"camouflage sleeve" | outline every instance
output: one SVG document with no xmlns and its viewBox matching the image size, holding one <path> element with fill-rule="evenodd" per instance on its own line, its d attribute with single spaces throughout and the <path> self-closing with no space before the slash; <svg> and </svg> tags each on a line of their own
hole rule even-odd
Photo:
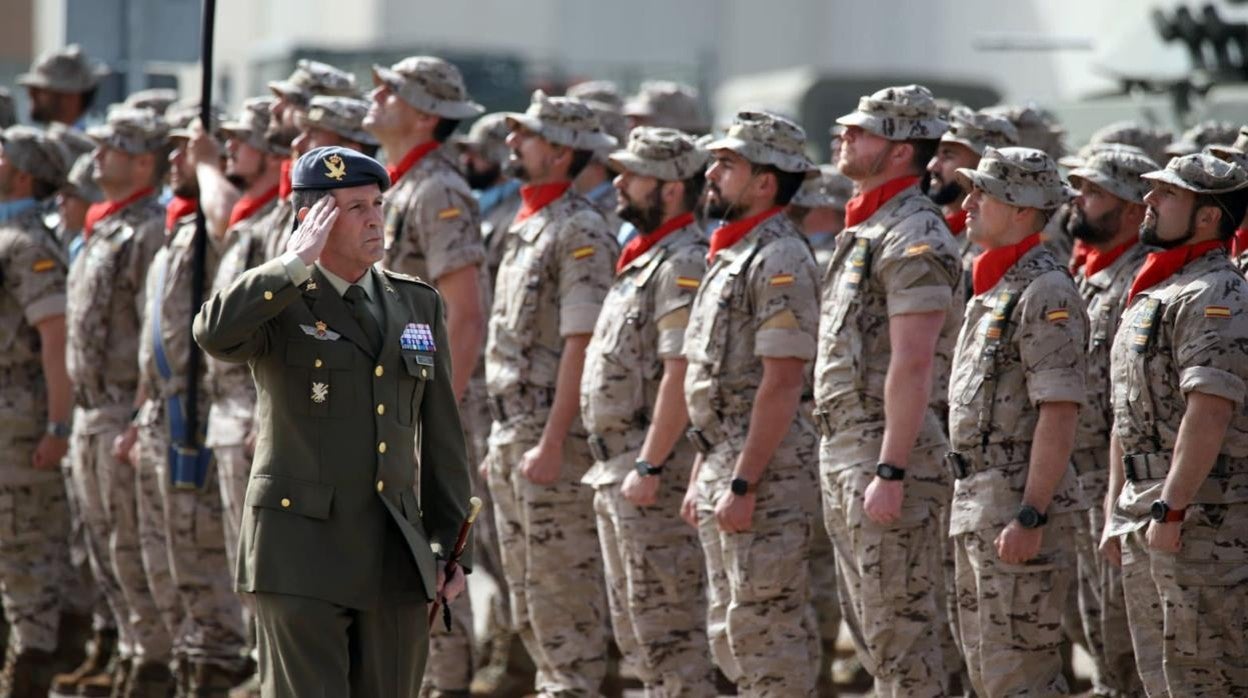
<svg viewBox="0 0 1248 698">
<path fill-rule="evenodd" d="M 614 267 L 617 247 L 602 217 L 594 211 L 586 210 L 577 213 L 560 224 L 555 245 L 558 285 L 560 336 L 591 334 L 614 275 Z"/>
<path fill-rule="evenodd" d="M 883 286 L 889 315 L 912 314 L 946 310 L 950 307 L 954 289 L 960 278 L 960 257 L 951 238 L 942 223 L 925 217 L 915 217 L 890 234 L 881 247 L 872 265 L 872 272 Z"/>
<path fill-rule="evenodd" d="M 749 285 L 753 302 L 756 336 L 754 352 L 756 356 L 774 358 L 793 358 L 811 360 L 815 357 L 817 330 L 819 320 L 818 277 L 816 265 L 809 249 L 802 241 L 789 238 L 771 244 L 760 250 L 750 272 Z"/>
<path fill-rule="evenodd" d="M 706 270 L 705 248 L 697 246 L 678 250 L 662 264 L 652 283 L 654 288 L 654 315 L 658 331 L 657 352 L 660 359 L 681 358 L 685 331 L 688 324 L 690 308 Z"/>
<path fill-rule="evenodd" d="M 1227 399 L 1238 405 L 1244 404 L 1246 387 L 1245 378 L 1248 373 L 1248 302 L 1245 296 L 1246 284 L 1242 278 L 1237 277 L 1224 282 L 1209 279 L 1201 283 L 1196 293 L 1179 296 L 1173 328 L 1176 366 L 1179 372 L 1180 389 L 1184 395 L 1194 391 Z"/>
<path fill-rule="evenodd" d="M 125 258 L 119 263 L 121 280 L 134 294 L 136 309 L 140 320 L 143 316 L 146 302 L 146 279 L 147 273 L 158 250 L 163 246 L 165 238 L 163 218 L 156 216 L 144 220 L 137 226 L 124 254 Z"/>
<path fill-rule="evenodd" d="M 438 177 L 432 177 L 421 185 L 409 203 L 405 216 L 404 232 L 419 237 L 419 247 L 424 252 L 429 276 L 435 281 L 446 274 L 468 266 L 485 263 L 485 249 L 480 230 L 480 219 L 478 205 L 466 188 L 460 189 Z"/>
<path fill-rule="evenodd" d="M 1033 405 L 1049 402 L 1071 402 L 1082 404 L 1086 401 L 1086 363 L 1085 348 L 1088 323 L 1085 310 L 1072 281 L 1062 272 L 1049 272 L 1036 279 L 1023 293 L 1013 314 L 1018 324 L 1014 339 L 1020 356 L 1029 398 Z"/>
<path fill-rule="evenodd" d="M 49 317 L 64 315 L 66 304 L 66 270 L 51 250 L 38 241 L 25 234 L 14 234 L 10 236 L 6 232 L 7 239 L 0 254 L 4 289 L 11 294 L 21 308 L 27 321 L 33 325 Z"/>
</svg>

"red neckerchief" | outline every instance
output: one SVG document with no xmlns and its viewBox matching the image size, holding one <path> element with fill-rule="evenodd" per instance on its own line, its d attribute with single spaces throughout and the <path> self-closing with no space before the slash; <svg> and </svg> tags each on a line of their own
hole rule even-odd
<svg viewBox="0 0 1248 698">
<path fill-rule="evenodd" d="M 281 184 L 274 186 L 257 197 L 242 196 L 233 207 L 226 228 L 231 228 L 237 224 L 246 220 L 278 196 Z"/>
<path fill-rule="evenodd" d="M 571 181 L 564 181 L 537 185 L 525 185 L 521 187 L 520 192 L 522 199 L 522 205 L 514 218 L 513 223 L 519 223 L 536 214 L 546 206 L 560 197 L 571 187 Z"/>
<path fill-rule="evenodd" d="M 166 231 L 173 232 L 176 223 L 179 219 L 196 211 L 198 206 L 198 199 L 179 196 L 174 196 L 169 202 L 166 207 Z"/>
<path fill-rule="evenodd" d="M 1210 240 L 1204 242 L 1177 247 L 1172 249 L 1149 253 L 1134 280 L 1128 295 L 1128 306 L 1137 294 L 1150 288 L 1167 279 L 1184 267 L 1187 263 L 1204 255 L 1209 251 L 1221 248 L 1225 250 L 1226 242 L 1219 240 Z"/>
<path fill-rule="evenodd" d="M 392 166 L 388 165 L 386 169 L 390 177 L 392 185 L 396 183 L 413 167 L 428 154 L 437 148 L 441 144 L 436 140 L 432 140 L 414 147 L 396 164 Z"/>
<path fill-rule="evenodd" d="M 1109 266 L 1131 248 L 1138 243 L 1138 238 L 1134 237 L 1119 246 L 1105 252 L 1101 252 L 1090 245 L 1083 265 L 1084 277 L 1089 278 Z"/>
<path fill-rule="evenodd" d="M 1231 247 L 1232 255 L 1237 257 L 1248 250 L 1248 227 L 1237 229 L 1231 242 Z"/>
<path fill-rule="evenodd" d="M 686 213 L 677 216 L 664 223 L 654 231 L 644 235 L 640 234 L 633 237 L 624 247 L 617 262 L 616 273 L 618 274 L 639 257 L 644 254 L 664 238 L 678 230 L 693 223 L 694 218 L 692 213 Z"/>
<path fill-rule="evenodd" d="M 1068 267 L 1072 275 L 1085 265 L 1089 255 L 1094 249 L 1091 245 L 1081 240 L 1074 240 L 1072 248 L 1071 256 Z"/>
<path fill-rule="evenodd" d="M 733 246 L 742 239 L 762 221 L 782 211 L 783 207 L 777 206 L 751 217 L 728 223 L 715 230 L 711 237 L 708 255 L 708 263 L 713 261 L 719 251 Z"/>
<path fill-rule="evenodd" d="M 974 295 L 979 295 L 993 288 L 1010 268 L 1014 266 L 1025 254 L 1041 242 L 1041 233 L 1036 232 L 1016 244 L 985 250 L 973 260 L 972 277 Z"/>
<path fill-rule="evenodd" d="M 945 218 L 947 225 L 954 236 L 959 236 L 965 231 L 967 223 L 968 211 L 961 209 Z"/>
<path fill-rule="evenodd" d="M 292 173 L 294 162 L 289 158 L 285 158 L 280 165 L 279 196 L 284 201 L 288 201 L 293 190 Z"/>
<path fill-rule="evenodd" d="M 889 181 L 868 192 L 864 192 L 850 199 L 845 208 L 845 221 L 846 227 L 855 226 L 871 217 L 875 212 L 897 194 L 909 187 L 919 183 L 919 176 L 902 176 Z"/>
<path fill-rule="evenodd" d="M 141 199 L 152 195 L 156 190 L 152 187 L 147 187 L 136 192 L 123 200 L 117 201 L 108 201 L 92 204 L 86 211 L 83 230 L 84 240 L 89 239 L 93 232 L 95 225 Z"/>
</svg>

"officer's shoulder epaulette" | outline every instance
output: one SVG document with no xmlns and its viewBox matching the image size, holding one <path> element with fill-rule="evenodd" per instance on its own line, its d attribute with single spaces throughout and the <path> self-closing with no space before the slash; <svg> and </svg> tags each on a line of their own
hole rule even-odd
<svg viewBox="0 0 1248 698">
<path fill-rule="evenodd" d="M 387 277 L 393 280 L 422 286 L 430 289 L 436 291 L 432 285 L 415 276 L 406 274 L 388 269 L 381 269 L 382 273 Z"/>
</svg>

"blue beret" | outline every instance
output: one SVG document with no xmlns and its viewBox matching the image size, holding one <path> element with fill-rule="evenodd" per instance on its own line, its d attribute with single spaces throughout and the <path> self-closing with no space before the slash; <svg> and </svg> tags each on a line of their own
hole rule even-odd
<svg viewBox="0 0 1248 698">
<path fill-rule="evenodd" d="M 355 150 L 339 146 L 327 146 L 313 149 L 300 157 L 295 164 L 291 176 L 293 190 L 313 189 L 320 190 L 355 187 L 376 183 L 384 193 L 390 186 L 391 181 L 386 169 L 376 160 Z"/>
</svg>

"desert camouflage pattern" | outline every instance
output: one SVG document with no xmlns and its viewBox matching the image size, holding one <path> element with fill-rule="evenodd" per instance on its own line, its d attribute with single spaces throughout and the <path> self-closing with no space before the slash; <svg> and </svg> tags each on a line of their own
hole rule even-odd
<svg viewBox="0 0 1248 698">
<path fill-rule="evenodd" d="M 374 65 L 372 71 L 374 84 L 378 86 L 385 85 L 396 92 L 405 102 L 416 109 L 451 119 L 473 118 L 485 112 L 482 106 L 471 100 L 459 69 L 454 65 L 440 58 L 429 56 L 411 56 L 389 67 Z"/>
<path fill-rule="evenodd" d="M 549 97 L 540 89 L 534 91 L 529 107 L 524 113 L 508 112 L 504 114 L 510 129 L 517 124 L 535 133 L 551 143 L 581 150 L 597 151 L 617 147 L 618 141 L 607 132 L 597 114 L 586 102 L 568 97 Z"/>
<path fill-rule="evenodd" d="M 357 98 L 361 96 L 354 75 L 326 63 L 301 58 L 296 64 L 296 68 L 286 80 L 272 81 L 267 84 L 274 97 L 286 97 L 305 107 L 314 96 L 323 96 Z"/>
<path fill-rule="evenodd" d="M 319 128 L 332 132 L 342 137 L 360 144 L 370 146 L 378 145 L 376 138 L 363 129 L 362 123 L 370 105 L 365 100 L 350 97 L 318 96 L 311 97 L 307 112 L 300 112 L 296 118 L 300 129 Z"/>
<path fill-rule="evenodd" d="M 1118 149 L 1096 152 L 1067 174 L 1071 182 L 1076 187 L 1082 179 L 1092 183 L 1126 201 L 1142 205 L 1144 196 L 1152 189 L 1151 184 L 1141 177 L 1160 168 L 1156 162 L 1145 156 Z"/>
<path fill-rule="evenodd" d="M 1143 179 L 1171 185 L 1198 194 L 1221 194 L 1239 190 L 1248 187 L 1248 170 L 1237 162 L 1222 160 L 1208 152 L 1172 158 L 1163 169 L 1142 175 Z"/>
<path fill-rule="evenodd" d="M 3 151 L 4 158 L 14 167 L 56 187 L 64 182 L 71 162 L 67 160 L 69 153 L 56 145 L 45 131 L 26 126 L 17 125 L 9 127 L 0 132 L 0 147 Z"/>
<path fill-rule="evenodd" d="M 632 173 L 667 181 L 680 181 L 692 177 L 705 169 L 709 154 L 697 146 L 692 137 L 680 131 L 666 128 L 639 126 L 630 131 L 625 149 L 616 151 L 610 155 L 611 163 Z"/>
<path fill-rule="evenodd" d="M 111 72 L 104 64 L 85 55 L 79 44 L 70 44 L 62 48 L 54 49 L 44 54 L 32 65 L 31 70 L 18 76 L 17 84 L 26 87 L 36 87 L 60 92 L 73 93 L 86 92 L 96 87 L 102 78 Z"/>
<path fill-rule="evenodd" d="M 131 154 L 141 154 L 161 151 L 167 147 L 169 131 L 167 123 L 155 112 L 150 110 L 118 107 L 110 110 L 105 123 L 88 129 L 87 134 L 97 145 L 116 149 Z"/>
<path fill-rule="evenodd" d="M 960 144 L 982 156 L 987 147 L 1002 148 L 1018 145 L 1018 130 L 1007 118 L 985 112 L 976 112 L 964 107 L 954 107 L 948 117 L 949 129 L 941 137 L 940 141 Z"/>
<path fill-rule="evenodd" d="M 999 149 L 987 147 L 976 168 L 958 168 L 957 178 L 967 190 L 974 187 L 997 199 L 1015 206 L 1048 210 L 1057 208 L 1071 199 L 1075 193 L 1063 180 L 1054 160 L 1042 151 L 1033 148 L 1011 147 Z"/>
<path fill-rule="evenodd" d="M 710 130 L 710 121 L 702 112 L 700 94 L 696 88 L 677 82 L 663 80 L 643 81 L 637 94 L 632 96 L 624 103 L 622 110 L 625 116 L 644 118 L 646 125 L 678 129 L 694 134 L 701 134 Z"/>
<path fill-rule="evenodd" d="M 922 85 L 911 84 L 884 88 L 874 93 L 860 98 L 856 110 L 837 119 L 836 123 L 845 126 L 858 126 L 875 135 L 889 140 L 938 139 L 949 129 L 949 123 L 941 116 L 939 107 L 930 90 Z"/>
<path fill-rule="evenodd" d="M 1238 135 L 1238 126 L 1230 122 L 1213 120 L 1206 120 L 1191 127 L 1175 140 L 1165 147 L 1164 151 L 1168 156 L 1177 157 L 1198 153 L 1208 146 L 1213 145 L 1226 145 L 1233 144 Z"/>
<path fill-rule="evenodd" d="M 271 97 L 256 97 L 245 99 L 241 110 L 235 119 L 223 121 L 218 130 L 228 138 L 235 138 L 261 152 L 281 156 L 290 155 L 290 144 L 277 142 L 267 137 L 273 120 L 272 111 L 277 99 Z"/>
<path fill-rule="evenodd" d="M 785 117 L 771 113 L 754 111 L 737 112 L 735 120 L 723 136 L 712 140 L 701 147 L 708 151 L 724 149 L 734 152 L 754 164 L 774 166 L 785 172 L 810 172 L 818 169 L 805 153 L 806 134 L 802 127 Z"/>
</svg>

